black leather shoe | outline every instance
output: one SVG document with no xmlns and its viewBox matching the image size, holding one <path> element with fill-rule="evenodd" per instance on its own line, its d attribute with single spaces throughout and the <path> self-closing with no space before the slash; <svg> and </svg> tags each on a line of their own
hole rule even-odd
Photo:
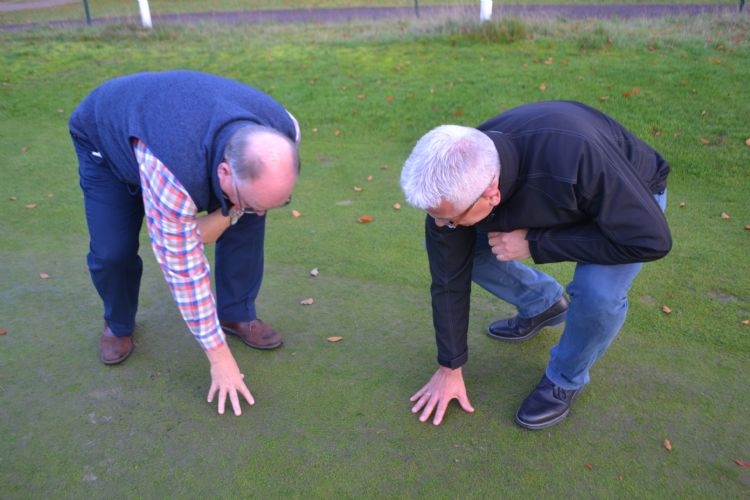
<svg viewBox="0 0 750 500">
<path fill-rule="evenodd" d="M 538 333 L 544 327 L 556 325 L 565 321 L 566 314 L 568 307 L 568 301 L 564 295 L 543 313 L 531 318 L 521 318 L 517 315 L 511 318 L 504 319 L 493 322 L 488 328 L 488 335 L 493 338 L 503 341 L 512 342 L 521 342 L 530 339 Z"/>
<path fill-rule="evenodd" d="M 536 430 L 552 426 L 562 421 L 568 415 L 573 401 L 582 392 L 583 388 L 566 390 L 556 385 L 544 375 L 535 389 L 523 402 L 516 414 L 515 421 L 518 425 L 527 429 Z"/>
</svg>

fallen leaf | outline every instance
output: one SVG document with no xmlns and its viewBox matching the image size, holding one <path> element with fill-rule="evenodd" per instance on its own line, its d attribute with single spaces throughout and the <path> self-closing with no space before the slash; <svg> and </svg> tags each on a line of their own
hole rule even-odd
<svg viewBox="0 0 750 500">
<path fill-rule="evenodd" d="M 681 131 L 677 130 L 678 131 L 674 131 L 673 134 L 674 137 L 678 137 L 682 135 Z"/>
<path fill-rule="evenodd" d="M 61 108 L 57 108 L 59 109 L 55 110 L 59 113 L 63 113 L 65 111 Z"/>
<path fill-rule="evenodd" d="M 750 224 L 746 224 L 744 228 L 746 230 L 750 230 Z"/>
<path fill-rule="evenodd" d="M 363 190 L 363 188 L 357 185 L 356 184 L 353 188 L 355 192 L 362 192 Z"/>
<path fill-rule="evenodd" d="M 747 140 L 746 138 L 745 144 L 750 147 L 750 138 L 748 138 Z"/>
<path fill-rule="evenodd" d="M 371 175 L 370 174 L 367 178 L 367 180 L 368 182 L 373 180 L 373 176 Z"/>
<path fill-rule="evenodd" d="M 560 65 L 565 66 L 567 66 L 569 64 L 567 60 L 564 60 L 560 62 Z"/>
<path fill-rule="evenodd" d="M 670 314 L 672 311 L 673 310 L 669 307 L 665 305 L 663 305 L 662 310 L 665 314 Z"/>
<path fill-rule="evenodd" d="M 21 152 L 25 153 L 28 152 L 29 149 L 28 146 L 24 146 L 21 148 Z"/>
<path fill-rule="evenodd" d="M 628 97 L 630 96 L 630 92 L 628 91 L 625 92 L 621 95 L 624 97 Z"/>
<path fill-rule="evenodd" d="M 40 273 L 39 275 L 40 279 L 45 280 L 49 279 L 51 277 L 46 273 Z"/>
<path fill-rule="evenodd" d="M 593 470 L 593 465 L 591 464 L 587 464 L 585 465 L 587 469 L 592 470 Z"/>
<path fill-rule="evenodd" d="M 618 480 L 622 481 L 624 478 L 622 475 L 618 475 Z"/>
<path fill-rule="evenodd" d="M 315 79 L 312 79 L 308 80 L 308 82 L 310 85 L 314 85 L 316 82 L 316 80 Z"/>
<path fill-rule="evenodd" d="M 313 128 L 312 131 L 312 133 L 317 133 L 318 131 L 318 129 L 317 128 Z"/>
<path fill-rule="evenodd" d="M 552 57 L 548 57 L 544 62 L 545 65 L 549 65 L 553 64 L 553 59 Z"/>
<path fill-rule="evenodd" d="M 394 203 L 393 208 L 397 210 L 400 210 L 401 208 L 401 204 L 397 202 L 398 203 Z"/>
<path fill-rule="evenodd" d="M 710 143 L 710 141 L 708 139 L 701 137 L 700 136 L 699 140 L 701 144 L 705 145 L 709 145 Z"/>
<path fill-rule="evenodd" d="M 361 223 L 369 223 L 373 221 L 373 220 L 372 216 L 368 215 L 363 215 L 358 218 L 358 222 Z"/>
<path fill-rule="evenodd" d="M 680 80 L 679 84 L 682 86 L 685 86 L 687 82 L 685 81 L 687 80 Z"/>
<path fill-rule="evenodd" d="M 412 92 L 408 92 L 406 95 L 407 100 L 408 99 L 412 99 L 414 98 L 414 94 Z"/>
<path fill-rule="evenodd" d="M 30 204 L 23 205 L 28 209 L 33 209 L 37 207 L 37 204 L 35 203 L 32 203 Z"/>
<path fill-rule="evenodd" d="M 312 298 L 308 298 L 301 301 L 300 302 L 301 305 L 310 305 L 314 304 L 314 299 Z"/>
<path fill-rule="evenodd" d="M 750 468 L 750 463 L 742 461 L 743 460 L 737 459 L 736 458 L 735 463 L 738 465 L 743 468 Z"/>
<path fill-rule="evenodd" d="M 539 89 L 542 91 L 546 91 L 547 89 L 547 84 L 543 82 L 539 85 Z"/>
<path fill-rule="evenodd" d="M 9 332 L 8 331 L 4 329 L 0 329 L 0 337 L 1 335 L 5 335 Z"/>
<path fill-rule="evenodd" d="M 49 193 L 47 194 L 48 198 L 52 198 L 54 196 L 53 193 Z"/>
<path fill-rule="evenodd" d="M 341 200 L 334 203 L 338 206 L 348 206 L 353 204 L 352 200 Z"/>
<path fill-rule="evenodd" d="M 386 101 L 390 103 L 393 102 L 394 98 L 393 96 L 389 95 L 387 96 L 386 97 Z"/>
<path fill-rule="evenodd" d="M 750 325 L 750 319 L 745 319 L 747 320 L 742 320 L 741 323 L 742 325 L 746 326 Z"/>
<path fill-rule="evenodd" d="M 383 170 L 388 170 L 388 166 L 389 165 L 385 164 L 380 168 Z"/>
<path fill-rule="evenodd" d="M 319 276 L 320 273 L 317 267 L 315 267 L 309 272 L 310 276 L 315 277 Z"/>
<path fill-rule="evenodd" d="M 632 88 L 630 91 L 631 94 L 636 95 L 640 94 L 641 92 L 640 90 L 636 88 Z"/>
<path fill-rule="evenodd" d="M 361 93 L 356 95 L 359 100 L 363 100 L 365 99 L 365 95 Z"/>
<path fill-rule="evenodd" d="M 672 447 L 671 442 L 667 439 L 665 438 L 662 443 L 664 447 L 666 450 L 671 452 L 672 451 Z"/>
<path fill-rule="evenodd" d="M 662 135 L 662 131 L 658 129 L 654 128 L 652 128 L 651 132 L 654 137 L 658 137 Z"/>
<path fill-rule="evenodd" d="M 293 217 L 298 218 L 302 215 L 299 211 L 293 209 L 291 213 Z"/>
<path fill-rule="evenodd" d="M 335 136 L 337 137 L 341 135 L 341 131 L 338 129 L 336 129 L 335 132 Z"/>
<path fill-rule="evenodd" d="M 722 212 L 721 214 L 721 218 L 724 220 L 729 220 L 730 218 L 729 214 L 725 212 Z"/>
<path fill-rule="evenodd" d="M 649 45 L 648 47 L 648 51 L 651 52 L 655 51 L 656 49 L 653 45 Z"/>
<path fill-rule="evenodd" d="M 342 340 L 344 338 L 340 336 L 332 336 L 325 339 L 329 342 L 338 342 Z"/>
<path fill-rule="evenodd" d="M 609 96 L 600 96 L 599 99 L 600 101 L 605 102 L 609 99 Z"/>
<path fill-rule="evenodd" d="M 341 88 L 342 91 L 345 91 L 349 88 L 345 85 L 342 85 Z"/>
<path fill-rule="evenodd" d="M 9 200 L 12 201 L 16 201 L 17 199 L 17 197 L 15 196 L 10 196 Z"/>
<path fill-rule="evenodd" d="M 685 208 L 686 204 L 684 201 L 681 201 L 679 204 L 679 208 Z"/>
<path fill-rule="evenodd" d="M 458 110 L 456 111 L 455 111 L 454 115 L 457 117 L 461 117 L 462 115 L 462 110 Z"/>
</svg>

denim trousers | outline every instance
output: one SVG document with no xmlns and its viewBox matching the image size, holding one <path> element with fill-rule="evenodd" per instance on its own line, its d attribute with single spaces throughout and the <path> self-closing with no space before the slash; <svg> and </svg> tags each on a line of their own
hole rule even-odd
<svg viewBox="0 0 750 500">
<path fill-rule="evenodd" d="M 563 333 L 558 344 L 552 347 L 546 370 L 547 377 L 555 384 L 565 389 L 578 389 L 589 382 L 589 370 L 597 360 L 603 356 L 625 321 L 628 308 L 628 292 L 643 263 L 608 265 L 577 263 L 573 279 L 566 288 L 570 301 Z M 554 304 L 563 294 L 562 286 L 550 276 L 536 269 L 516 261 L 499 262 L 489 247 L 486 233 L 478 232 L 476 242 L 472 277 L 473 281 L 497 297 L 517 307 L 520 318 L 530 318 L 543 312 Z M 662 211 L 666 209 L 666 192 L 654 196 Z"/>
<path fill-rule="evenodd" d="M 84 137 L 72 136 L 79 163 L 80 186 L 83 192 L 85 212 L 90 238 L 87 262 L 92 281 L 103 303 L 103 318 L 116 336 L 130 336 L 134 329 L 143 264 L 139 254 L 139 236 L 144 216 L 143 198 L 139 186 L 126 183 L 116 177 L 111 167 Z M 256 318 L 255 300 L 259 292 L 263 276 L 264 252 L 265 216 L 243 215 L 236 224 L 225 231 L 216 243 L 215 262 L 215 274 L 217 309 L 220 320 L 235 321 L 248 321 Z"/>
</svg>

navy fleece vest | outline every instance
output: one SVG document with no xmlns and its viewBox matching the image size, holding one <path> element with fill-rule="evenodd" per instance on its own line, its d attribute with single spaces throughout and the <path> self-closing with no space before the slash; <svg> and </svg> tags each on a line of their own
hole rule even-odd
<svg viewBox="0 0 750 500">
<path fill-rule="evenodd" d="M 90 93 L 73 112 L 69 124 L 71 133 L 86 139 L 100 152 L 120 180 L 131 185 L 140 185 L 138 166 L 132 149 L 131 138 L 139 138 L 178 179 L 186 189 L 200 211 L 225 208 L 216 172 L 218 164 L 222 162 L 227 141 L 238 128 L 251 122 L 270 127 L 295 140 L 295 129 L 292 119 L 281 105 L 265 93 L 235 81 L 209 74 L 192 71 L 178 70 L 152 73 L 140 73 L 117 78 L 103 84 Z"/>
</svg>

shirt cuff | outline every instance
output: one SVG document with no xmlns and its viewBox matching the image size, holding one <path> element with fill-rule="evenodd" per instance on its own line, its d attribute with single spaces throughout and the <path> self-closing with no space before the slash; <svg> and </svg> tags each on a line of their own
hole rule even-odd
<svg viewBox="0 0 750 500">
<path fill-rule="evenodd" d="M 468 348 L 460 355 L 449 360 L 443 359 L 439 356 L 437 361 L 439 365 L 453 369 L 461 368 L 468 360 Z"/>
</svg>

